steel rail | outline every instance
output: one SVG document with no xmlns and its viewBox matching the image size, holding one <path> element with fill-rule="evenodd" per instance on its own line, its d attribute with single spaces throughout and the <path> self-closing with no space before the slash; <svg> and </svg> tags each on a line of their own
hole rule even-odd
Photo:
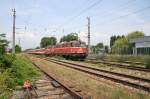
<svg viewBox="0 0 150 99">
<path fill-rule="evenodd" d="M 118 73 L 110 71 L 100 69 L 92 67 L 90 67 L 83 65 L 72 63 L 64 61 L 59 60 L 59 61 L 64 63 L 78 66 L 85 68 L 90 69 L 97 71 L 111 74 L 124 77 L 129 78 L 136 80 L 142 81 L 150 83 L 150 79 L 143 78 L 129 75 L 120 73 Z M 58 60 L 52 59 L 50 60 L 58 61 Z"/>
<path fill-rule="evenodd" d="M 142 62 L 138 62 L 126 61 L 122 61 L 121 63 L 136 64 L 137 65 L 146 65 L 146 64 Z M 100 59 L 104 61 L 115 62 L 120 62 L 117 60 L 111 60 L 107 59 L 103 58 L 105 59 Z M 89 58 L 86 60 L 98 60 L 95 58 Z"/>
<path fill-rule="evenodd" d="M 103 78 L 119 83 L 123 83 L 122 84 L 130 86 L 135 88 L 144 90 L 145 91 L 150 92 L 150 87 L 149 87 L 142 85 L 141 85 L 134 83 L 119 79 L 115 78 L 100 74 L 96 72 L 93 72 L 86 69 L 90 69 L 92 67 L 85 67 L 85 66 L 72 63 L 68 63 L 63 61 L 63 62 L 56 60 L 58 61 L 54 60 L 48 60 L 48 61 L 61 65 L 71 68 L 81 71 L 86 73 L 100 77 L 104 77 Z M 144 81 L 144 79 L 140 78 L 140 79 Z M 149 80 L 147 79 L 145 80 L 149 82 Z M 77 67 L 82 67 L 82 69 L 80 68 Z M 133 78 L 135 77 L 131 77 L 129 78 Z M 112 74 L 117 74 L 115 73 L 114 73 Z M 72 65 L 74 66 L 69 66 Z M 118 73 L 117 75 L 119 75 Z M 136 77 L 135 79 L 137 79 Z"/>
<path fill-rule="evenodd" d="M 70 85 L 62 79 L 49 72 L 46 71 L 41 68 L 39 67 L 41 66 L 38 66 L 35 62 L 31 61 L 33 65 L 40 69 L 42 71 L 40 72 L 42 72 L 50 78 L 54 80 L 58 83 L 69 93 L 76 99 L 92 99 L 92 97 L 80 91 L 74 87 L 75 86 Z"/>
<path fill-rule="evenodd" d="M 133 66 L 128 66 L 132 64 L 127 65 L 119 63 L 115 63 L 103 61 L 96 62 L 92 61 L 90 62 L 95 63 L 100 63 L 112 66 L 116 67 L 129 69 L 134 70 L 142 71 L 146 72 L 150 72 L 150 69 L 144 68 L 145 67 Z"/>
</svg>

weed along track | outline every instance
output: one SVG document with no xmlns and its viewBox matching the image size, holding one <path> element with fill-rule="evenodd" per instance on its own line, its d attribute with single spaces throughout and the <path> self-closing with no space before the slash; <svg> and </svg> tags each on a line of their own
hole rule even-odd
<svg viewBox="0 0 150 99">
<path fill-rule="evenodd" d="M 36 82 L 36 84 L 39 84 L 36 86 L 43 87 L 47 86 L 48 83 L 52 83 L 51 84 L 54 88 L 55 89 L 57 90 L 58 89 L 61 91 L 59 92 L 54 93 L 56 92 L 54 91 L 53 91 L 48 90 L 46 91 L 50 93 L 46 93 L 47 97 L 50 97 L 48 98 L 39 98 L 42 99 L 91 99 L 93 98 L 89 95 L 88 95 L 78 88 L 76 88 L 76 86 L 70 81 L 64 80 L 64 79 L 57 76 L 53 73 L 48 70 L 47 70 L 46 66 L 41 65 L 36 63 L 36 59 L 33 58 L 32 61 L 33 64 L 43 72 L 46 77 L 46 79 Z M 38 89 L 42 90 L 41 88 Z M 45 96 L 40 96 L 43 97 Z M 52 97 L 55 96 L 57 97 Z"/>
<path fill-rule="evenodd" d="M 67 97 L 65 98 L 70 98 L 72 99 L 72 95 L 71 97 L 64 89 L 59 86 L 61 85 L 53 85 L 53 83 L 57 83 L 56 84 L 58 83 L 56 82 L 52 79 L 45 75 L 42 76 L 42 77 L 34 82 L 34 86 L 36 87 L 35 90 L 29 91 L 24 91 L 23 99 L 47 99 L 51 98 L 52 99 L 61 99 Z M 19 99 L 21 99 L 20 97 Z"/>
<path fill-rule="evenodd" d="M 69 92 L 64 89 L 60 84 L 53 79 L 46 75 L 42 75 L 42 77 L 41 77 L 37 80 L 35 81 L 33 85 L 36 88 L 30 91 L 29 90 L 21 91 L 15 91 L 13 96 L 12 99 L 65 99 L 63 98 L 68 99 L 74 99 L 74 96 L 69 94 Z M 79 99 L 81 98 L 76 98 Z"/>
<path fill-rule="evenodd" d="M 105 65 L 116 67 L 129 69 L 134 70 L 142 71 L 146 72 L 150 72 L 150 69 L 148 69 L 144 67 L 136 66 L 137 65 L 146 65 L 144 64 L 140 63 L 142 64 L 138 63 L 134 63 L 135 66 L 131 66 L 134 64 L 132 63 L 133 64 L 129 63 L 131 64 L 127 63 L 129 64 L 124 64 L 116 62 L 106 61 L 94 61 L 93 59 L 89 59 L 88 61 L 87 59 L 87 62 L 96 63 L 107 64 Z"/>
<path fill-rule="evenodd" d="M 147 79 L 133 76 L 119 73 L 108 71 L 94 68 L 90 67 L 89 67 L 82 65 L 77 64 L 64 61 L 57 60 L 53 59 L 50 60 L 46 58 L 44 58 L 44 59 L 49 61 L 60 65 L 63 66 L 71 68 L 85 73 L 99 77 L 106 78 L 104 79 L 110 80 L 114 82 L 120 83 L 124 85 L 127 85 L 134 88 L 142 90 L 148 92 L 150 92 L 150 79 Z"/>
</svg>

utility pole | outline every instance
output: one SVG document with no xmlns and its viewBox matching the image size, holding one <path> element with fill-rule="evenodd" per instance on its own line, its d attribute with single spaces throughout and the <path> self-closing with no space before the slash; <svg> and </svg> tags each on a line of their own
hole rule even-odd
<svg viewBox="0 0 150 99">
<path fill-rule="evenodd" d="M 20 38 L 18 38 L 18 45 L 21 46 L 20 40 L 22 39 Z"/>
<path fill-rule="evenodd" d="M 64 29 L 62 29 L 62 33 L 64 34 Z"/>
<path fill-rule="evenodd" d="M 79 39 L 80 31 L 78 31 L 77 35 L 78 33 L 77 37 L 78 35 L 78 40 L 81 40 Z"/>
<path fill-rule="evenodd" d="M 87 17 L 88 23 L 88 56 L 91 52 L 90 51 L 90 17 Z"/>
<path fill-rule="evenodd" d="M 12 53 L 14 56 L 15 52 L 15 25 L 16 13 L 15 9 L 12 9 L 13 15 L 13 36 L 12 49 Z"/>
</svg>

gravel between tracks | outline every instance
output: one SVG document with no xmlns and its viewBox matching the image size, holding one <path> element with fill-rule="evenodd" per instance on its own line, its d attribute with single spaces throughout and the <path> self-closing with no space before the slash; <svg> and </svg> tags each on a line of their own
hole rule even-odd
<svg viewBox="0 0 150 99">
<path fill-rule="evenodd" d="M 70 69 L 65 67 L 62 67 L 47 61 L 39 59 L 36 59 L 36 62 L 39 64 L 47 66 L 47 68 L 44 68 L 50 71 L 52 71 L 59 76 L 72 81 L 81 89 L 85 90 L 84 91 L 93 95 L 97 98 L 94 99 L 116 99 L 117 96 L 122 97 L 124 97 L 121 99 L 140 99 L 141 95 L 143 99 L 149 99 L 150 96 L 139 92 L 133 92 L 121 86 L 122 87 L 120 87 L 114 83 L 109 82 L 104 80 L 105 79 L 102 79 L 99 81 L 92 79 L 83 73 L 79 72 L 75 70 Z"/>
<path fill-rule="evenodd" d="M 108 66 L 105 64 L 95 64 L 89 63 L 78 61 L 74 61 L 68 60 L 70 61 L 66 60 L 62 60 L 68 62 L 75 63 L 88 66 L 91 67 L 97 68 L 110 71 L 120 73 L 127 74 L 128 72 L 128 75 L 137 76 L 135 77 L 140 77 L 148 79 L 150 79 L 150 71 L 149 73 L 147 72 L 139 71 L 135 70 L 131 70 L 127 69 L 114 67 L 112 66 Z"/>
</svg>

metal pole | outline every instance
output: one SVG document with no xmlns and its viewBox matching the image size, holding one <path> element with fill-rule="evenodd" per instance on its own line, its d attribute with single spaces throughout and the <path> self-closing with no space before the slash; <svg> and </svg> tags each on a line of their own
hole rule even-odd
<svg viewBox="0 0 150 99">
<path fill-rule="evenodd" d="M 64 33 L 64 28 L 62 31 L 63 35 Z"/>
<path fill-rule="evenodd" d="M 15 25 L 16 13 L 15 9 L 12 9 L 13 13 L 13 36 L 12 49 L 12 53 L 14 56 L 15 52 Z"/>
<path fill-rule="evenodd" d="M 20 40 L 22 39 L 20 38 L 18 38 L 18 45 L 21 46 Z"/>
<path fill-rule="evenodd" d="M 87 17 L 88 23 L 88 55 L 91 53 L 90 48 L 90 17 Z"/>
</svg>

